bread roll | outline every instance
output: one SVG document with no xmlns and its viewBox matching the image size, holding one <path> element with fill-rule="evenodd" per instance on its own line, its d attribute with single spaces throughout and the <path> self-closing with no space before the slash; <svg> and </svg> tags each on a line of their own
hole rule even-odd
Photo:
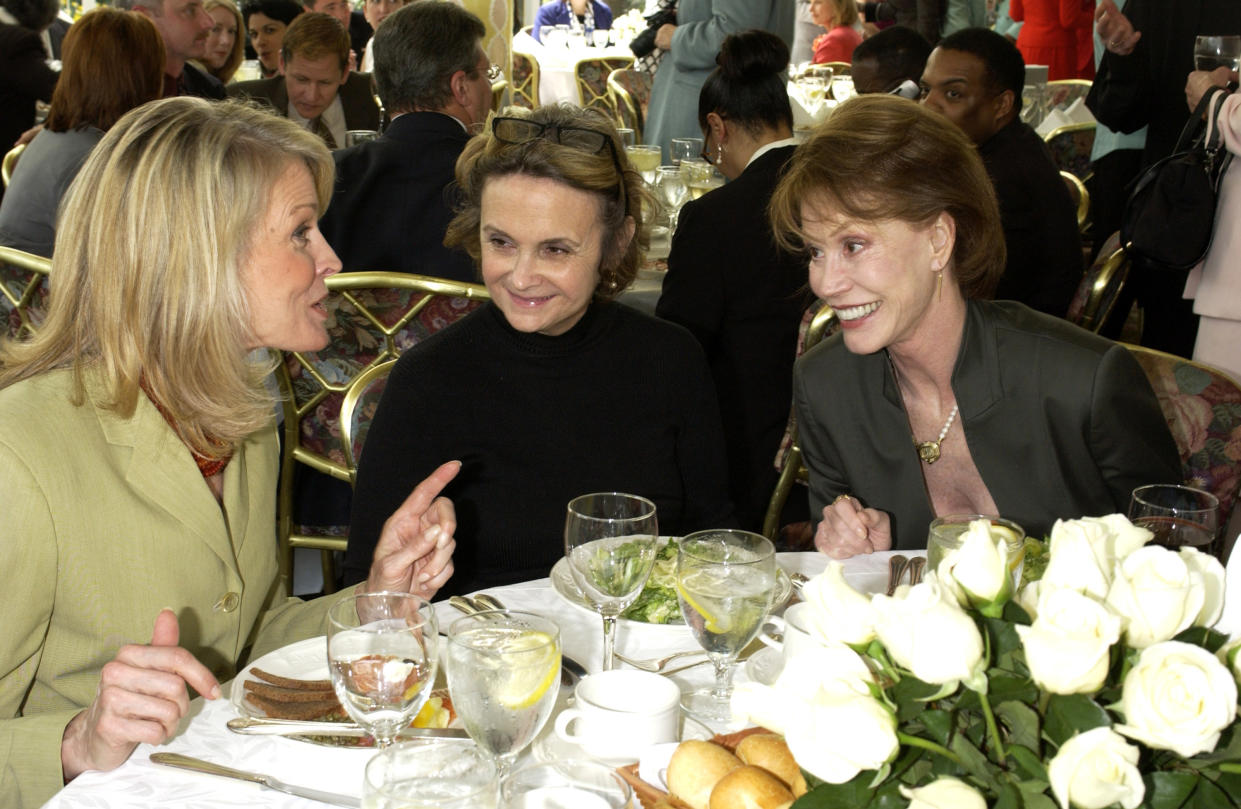
<svg viewBox="0 0 1241 809">
<path fill-rule="evenodd" d="M 794 796 L 783 782 L 766 770 L 757 766 L 745 765 L 730 772 L 719 781 L 711 793 L 708 809 L 787 809 L 793 802 Z"/>
<path fill-rule="evenodd" d="M 665 774 L 670 793 L 682 800 L 694 809 L 709 809 L 711 792 L 717 782 L 730 772 L 742 766 L 741 762 L 725 748 L 710 742 L 698 740 L 681 742 L 671 758 Z"/>
<path fill-rule="evenodd" d="M 792 792 L 795 797 L 801 797 L 807 790 L 807 785 L 801 769 L 796 762 L 783 738 L 774 734 L 753 734 L 743 739 L 738 745 L 735 752 L 738 758 L 745 764 L 761 767 L 779 778 Z"/>
</svg>

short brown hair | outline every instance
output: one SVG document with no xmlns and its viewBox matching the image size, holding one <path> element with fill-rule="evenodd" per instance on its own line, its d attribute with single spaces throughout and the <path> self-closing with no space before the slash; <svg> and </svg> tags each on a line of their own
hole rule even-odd
<svg viewBox="0 0 1241 809">
<path fill-rule="evenodd" d="M 85 14 L 69 28 L 63 43 L 63 63 L 60 77 L 53 95 L 46 126 L 50 131 L 63 132 L 90 126 L 106 131 L 128 110 L 161 97 L 166 52 L 160 34 L 149 18 L 107 7 L 100 7 Z"/>
<path fill-rule="evenodd" d="M 347 66 L 350 49 L 350 39 L 348 33 L 336 18 L 321 12 L 306 12 L 296 17 L 288 26 L 283 38 L 281 48 L 282 56 L 286 67 L 295 55 L 308 60 L 315 60 L 328 55 L 336 56 L 339 60 L 342 72 Z"/>
<path fill-rule="evenodd" d="M 515 145 L 502 142 L 494 136 L 490 117 L 483 133 L 469 140 L 456 165 L 456 180 L 461 192 L 457 215 L 450 223 L 444 241 L 446 246 L 461 248 L 478 264 L 481 259 L 480 229 L 482 192 L 487 181 L 498 177 L 521 175 L 551 179 L 576 189 L 599 196 L 605 233 L 598 284 L 593 295 L 602 301 L 613 298 L 634 281 L 642 257 L 637 237 L 624 241 L 627 217 L 632 218 L 636 232 L 641 230 L 643 198 L 649 211 L 656 207 L 638 172 L 630 167 L 612 120 L 596 110 L 564 104 L 542 106 L 532 111 L 511 106 L 500 113 L 505 117 L 522 118 L 550 126 L 596 130 L 612 143 L 594 154 L 540 137 Z"/>
<path fill-rule="evenodd" d="M 909 100 L 884 94 L 858 96 L 840 105 L 796 152 L 772 197 L 769 209 L 776 237 L 784 247 L 795 250 L 804 249 L 803 206 L 821 204 L 861 221 L 898 220 L 917 225 L 927 224 L 946 211 L 957 226 L 951 266 L 953 275 L 965 298 L 989 298 L 1006 264 L 1005 242 L 994 188 L 973 143 L 950 120 Z"/>
</svg>

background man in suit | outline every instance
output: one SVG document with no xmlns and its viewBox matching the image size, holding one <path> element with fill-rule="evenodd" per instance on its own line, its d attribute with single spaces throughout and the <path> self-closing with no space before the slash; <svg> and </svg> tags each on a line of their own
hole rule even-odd
<svg viewBox="0 0 1241 809">
<path fill-rule="evenodd" d="M 969 28 L 946 37 L 930 55 L 921 79 L 923 104 L 953 121 L 976 145 L 997 193 L 1007 250 L 1006 267 L 993 296 L 997 299 L 1010 299 L 1062 318 L 1082 276 L 1084 265 L 1074 205 L 1044 141 L 1019 118 L 1025 71 L 1024 61 L 1014 44 L 995 32 L 981 28 Z"/>
<path fill-rule="evenodd" d="M 454 179 L 454 165 L 474 127 L 484 123 L 492 100 L 488 60 L 481 43 L 486 29 L 477 17 L 451 3 L 413 3 L 394 12 L 376 32 L 373 41 L 376 84 L 392 122 L 379 139 L 336 153 L 337 182 L 332 201 L 319 226 L 346 270 L 385 270 L 424 274 L 460 281 L 477 281 L 473 263 L 464 253 L 446 248 L 442 243 L 452 210 L 446 191 Z"/>
<path fill-rule="evenodd" d="M 349 0 L 304 0 L 303 4 L 306 11 L 315 11 L 328 14 L 338 20 L 349 34 L 353 59 L 350 64 L 351 69 L 355 69 L 360 64 L 365 47 L 373 32 L 371 27 L 362 12 L 352 10 Z"/>
<path fill-rule="evenodd" d="M 283 39 L 280 59 L 281 73 L 273 78 L 238 83 L 228 87 L 231 96 L 247 96 L 269 104 L 277 113 L 293 120 L 321 137 L 331 150 L 344 145 L 346 131 L 355 129 L 376 130 L 379 123 L 379 110 L 373 99 L 369 74 L 350 73 L 348 66 L 350 47 L 348 34 L 336 19 L 324 13 L 303 13 L 290 24 Z"/>
<path fill-rule="evenodd" d="M 191 59 L 203 59 L 206 41 L 214 22 L 204 9 L 202 0 L 118 0 L 117 7 L 142 14 L 152 20 L 163 40 L 166 56 L 164 97 L 186 95 L 218 99 L 225 98 L 224 86 L 215 78 L 187 61 Z"/>
</svg>

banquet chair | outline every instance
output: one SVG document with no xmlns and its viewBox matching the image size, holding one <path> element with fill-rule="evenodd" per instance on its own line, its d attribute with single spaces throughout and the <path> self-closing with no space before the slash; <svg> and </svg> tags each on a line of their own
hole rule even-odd
<svg viewBox="0 0 1241 809">
<path fill-rule="evenodd" d="M 27 144 L 16 145 L 6 153 L 0 163 L 0 180 L 6 188 L 10 183 L 11 177 L 21 153 L 25 150 Z"/>
<path fill-rule="evenodd" d="M 823 63 L 819 66 L 824 66 L 832 69 L 833 77 L 840 76 L 851 76 L 851 63 L 847 62 L 838 62 L 831 62 Z"/>
<path fill-rule="evenodd" d="M 349 472 L 349 482 L 351 486 L 356 485 L 356 471 L 370 426 L 387 383 L 388 377 L 397 360 L 389 360 L 369 368 L 355 379 L 343 397 L 340 414 L 340 441 L 344 464 Z"/>
<path fill-rule="evenodd" d="M 353 476 L 339 442 L 341 408 L 347 391 L 363 373 L 395 358 L 415 344 L 469 313 L 489 297 L 484 286 L 396 272 L 347 272 L 327 278 L 328 347 L 316 352 L 283 352 L 275 374 L 281 392 L 284 422 L 280 485 L 278 495 L 278 535 L 283 573 L 291 576 L 293 548 L 321 550 L 325 592 L 332 591 L 336 577 L 332 551 L 343 551 L 347 543 L 347 526 L 306 526 L 293 523 L 295 470 L 302 466 L 348 483 Z"/>
<path fill-rule="evenodd" d="M 539 68 L 537 60 L 532 54 L 514 50 L 512 56 L 512 73 L 509 91 L 509 100 L 512 105 L 533 109 L 539 107 Z"/>
<path fill-rule="evenodd" d="M 1066 171 L 1060 171 L 1060 176 L 1065 183 L 1075 207 L 1076 217 L 1079 233 L 1084 235 L 1088 230 L 1090 223 L 1090 195 L 1085 185 L 1076 175 Z"/>
<path fill-rule="evenodd" d="M 1120 244 L 1119 232 L 1115 232 L 1104 244 L 1095 260 L 1086 271 L 1069 306 L 1066 319 L 1083 328 L 1098 334 L 1109 318 L 1128 276 L 1131 261 Z"/>
<path fill-rule="evenodd" d="M 632 57 L 620 56 L 618 57 L 592 57 L 578 60 L 574 67 L 574 74 L 579 95 L 580 107 L 585 108 L 593 108 L 602 111 L 611 119 L 616 119 L 617 114 L 608 91 L 608 78 L 613 71 L 631 67 L 635 61 Z"/>
<path fill-rule="evenodd" d="M 46 310 L 48 287 L 47 281 L 51 266 L 50 259 L 10 247 L 0 246 L 0 311 L 7 324 L 7 334 L 12 337 L 21 338 L 32 334 L 41 322 Z"/>
<path fill-rule="evenodd" d="M 619 126 L 635 130 L 636 142 L 642 143 L 642 134 L 650 100 L 653 77 L 650 72 L 629 68 L 615 70 L 608 76 L 607 84 L 616 114 L 616 119 Z"/>
<path fill-rule="evenodd" d="M 1091 156 L 1095 135 L 1095 123 L 1077 123 L 1058 127 L 1049 132 L 1044 138 L 1052 154 L 1053 160 L 1059 170 L 1070 172 L 1084 182 L 1089 179 L 1093 172 Z"/>
<path fill-rule="evenodd" d="M 1066 109 L 1074 103 L 1079 98 L 1083 99 L 1088 95 L 1092 85 L 1091 80 L 1077 79 L 1065 79 L 1059 80 L 1047 81 L 1046 90 L 1047 109 Z"/>
<path fill-rule="evenodd" d="M 783 509 L 795 484 L 808 485 L 808 471 L 804 465 L 797 430 L 795 412 L 791 412 L 786 430 L 775 460 L 775 466 L 779 473 L 777 482 L 764 517 L 762 534 L 774 543 L 778 538 L 781 529 L 780 520 Z M 839 328 L 839 322 L 833 309 L 821 300 L 817 300 L 806 309 L 800 329 L 796 355 L 801 356 Z"/>
<path fill-rule="evenodd" d="M 504 105 L 505 92 L 508 87 L 508 81 L 504 79 L 500 79 L 492 83 L 492 102 L 490 108 L 492 112 L 498 112 Z"/>
<path fill-rule="evenodd" d="M 1184 481 L 1188 485 L 1210 492 L 1220 501 L 1220 526 L 1227 525 L 1238 494 L 1238 480 L 1241 475 L 1241 385 L 1224 371 L 1209 365 L 1141 346 L 1126 344 L 1151 383 L 1180 454 Z"/>
</svg>

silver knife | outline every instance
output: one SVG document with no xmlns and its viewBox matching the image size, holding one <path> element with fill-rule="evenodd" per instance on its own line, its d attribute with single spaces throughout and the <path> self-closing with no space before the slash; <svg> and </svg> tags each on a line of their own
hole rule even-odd
<svg viewBox="0 0 1241 809">
<path fill-rule="evenodd" d="M 298 736 L 302 735 L 356 737 L 372 735 L 370 731 L 356 724 L 336 721 L 310 721 L 267 718 L 240 717 L 227 721 L 228 729 L 236 733 L 248 735 L 263 735 Z M 417 728 L 412 727 L 404 729 L 398 733 L 397 739 L 420 738 L 468 738 L 466 731 L 460 728 Z"/>
<path fill-rule="evenodd" d="M 201 773 L 227 777 L 258 784 L 266 788 L 315 801 L 356 809 L 360 809 L 361 803 L 359 798 L 349 795 L 327 792 L 284 783 L 268 775 L 258 774 L 234 769 L 195 758 L 174 753 L 155 753 L 150 756 L 150 760 L 155 763 Z"/>
</svg>

